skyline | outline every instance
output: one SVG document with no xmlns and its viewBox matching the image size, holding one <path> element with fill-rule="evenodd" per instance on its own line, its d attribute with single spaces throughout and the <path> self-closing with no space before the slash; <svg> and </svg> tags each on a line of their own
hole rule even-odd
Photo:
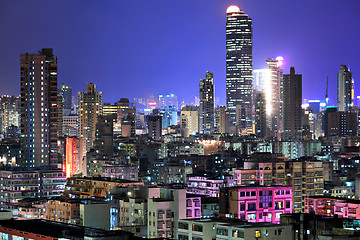
<svg viewBox="0 0 360 240">
<path fill-rule="evenodd" d="M 20 1 L 21 4 L 3 3 L 0 21 L 0 31 L 7 34 L 0 41 L 4 48 L 0 58 L 0 74 L 1 94 L 20 95 L 18 57 L 24 52 L 35 53 L 42 48 L 52 47 L 58 59 L 59 84 L 64 83 L 72 87 L 74 97 L 80 91 L 86 90 L 86 84 L 92 82 L 97 85 L 97 90 L 103 92 L 104 102 L 114 102 L 124 97 L 130 99 L 152 93 L 175 93 L 179 100 L 194 101 L 194 96 L 198 96 L 198 83 L 207 70 L 214 73 L 215 97 L 220 99 L 220 104 L 225 106 L 225 36 L 226 10 L 229 5 L 238 5 L 253 21 L 253 41 L 254 69 L 266 68 L 266 59 L 283 55 L 285 60 L 284 73 L 288 73 L 291 66 L 295 66 L 296 72 L 303 75 L 303 99 L 325 99 L 326 76 L 329 76 L 329 87 L 330 105 L 336 105 L 336 75 L 342 63 L 348 66 L 353 73 L 356 97 L 360 92 L 356 87 L 360 65 L 356 57 L 360 52 L 356 47 L 356 40 L 360 33 L 350 31 L 360 20 L 356 12 L 360 7 L 359 3 L 351 0 L 349 5 L 324 2 L 326 1 L 291 3 L 281 0 L 270 3 L 258 1 L 197 1 L 168 2 L 159 0 L 155 2 L 137 1 L 138 4 L 125 2 L 114 2 L 106 5 L 93 1 L 86 2 L 86 6 L 80 3 L 39 1 L 35 3 Z M 133 12 L 142 12 L 134 19 Z M 333 19 L 334 13 L 339 17 Z M 298 11 L 289 13 L 291 9 Z M 25 26 L 26 20 L 31 22 Z M 292 25 L 294 30 L 288 30 Z M 337 30 L 344 35 L 337 34 Z"/>
</svg>

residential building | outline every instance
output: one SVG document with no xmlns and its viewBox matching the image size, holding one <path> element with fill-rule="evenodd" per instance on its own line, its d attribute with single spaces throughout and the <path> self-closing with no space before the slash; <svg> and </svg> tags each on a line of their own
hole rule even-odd
<svg viewBox="0 0 360 240">
<path fill-rule="evenodd" d="M 216 108 L 215 109 L 215 131 L 218 133 L 226 133 L 227 127 L 227 125 L 229 121 L 227 113 L 226 108 L 225 106 L 221 106 Z"/>
<path fill-rule="evenodd" d="M 113 116 L 111 115 L 100 115 L 97 120 L 94 144 L 94 150 L 100 155 L 111 155 L 114 153 L 113 134 Z"/>
<path fill-rule="evenodd" d="M 278 136 L 282 129 L 282 125 L 283 89 L 283 57 L 278 57 L 275 59 L 270 59 L 266 60 L 267 67 L 270 71 L 270 82 L 265 86 L 266 104 L 266 112 L 268 119 L 268 123 L 269 129 L 273 132 Z"/>
<path fill-rule="evenodd" d="M 18 204 L 20 200 L 27 198 L 50 197 L 55 197 L 60 196 L 63 192 L 65 188 L 66 178 L 65 173 L 60 170 L 0 170 L 1 184 L 0 188 L 1 190 L 1 210 L 9 210 L 13 211 L 13 215 L 16 216 L 18 215 Z"/>
<path fill-rule="evenodd" d="M 199 112 L 197 107 L 193 106 L 183 106 L 181 110 L 180 121 L 181 135 L 184 137 L 188 137 L 199 132 Z"/>
<path fill-rule="evenodd" d="M 263 93 L 258 93 L 256 95 L 254 103 L 255 107 L 255 134 L 260 137 L 266 137 L 268 132 L 267 120 L 266 109 L 266 103 L 265 98 Z"/>
<path fill-rule="evenodd" d="M 292 240 L 295 238 L 291 238 L 292 230 L 292 226 L 283 224 L 259 223 L 254 223 L 236 219 L 222 218 L 216 218 L 212 219 L 183 219 L 179 220 L 178 224 L 177 239 L 182 240 L 195 240 L 200 239 L 207 240 L 211 240 L 215 239 L 220 240 L 226 240 L 237 239 L 241 240 L 254 239 L 269 239 L 288 240 Z"/>
<path fill-rule="evenodd" d="M 302 74 L 295 74 L 295 68 L 291 66 L 290 70 L 290 74 L 284 74 L 283 79 L 283 97 L 284 95 L 283 102 L 283 133 L 282 140 L 287 140 L 301 137 L 302 123 Z"/>
<path fill-rule="evenodd" d="M 293 212 L 302 212 L 304 209 L 304 200 L 306 196 L 318 195 L 322 195 L 324 190 L 324 173 L 326 173 L 330 170 L 326 168 L 330 166 L 330 165 L 325 164 L 325 162 L 312 159 L 308 160 L 299 158 L 301 159 L 297 160 L 286 161 L 279 159 L 268 159 L 265 161 L 260 159 L 256 161 L 246 162 L 244 164 L 244 169 L 233 169 L 234 177 L 234 185 L 262 185 L 266 186 L 277 185 L 292 186 L 293 202 Z"/>
<path fill-rule="evenodd" d="M 66 179 L 66 185 L 63 196 L 66 198 L 83 198 L 100 197 L 104 197 L 108 196 L 111 190 L 115 187 L 140 186 L 142 186 L 145 184 L 142 182 L 138 182 L 126 180 L 118 179 L 114 179 L 102 177 L 71 177 Z"/>
<path fill-rule="evenodd" d="M 150 138 L 157 141 L 161 141 L 162 139 L 162 118 L 161 116 L 157 116 L 149 115 L 148 117 L 147 115 L 148 123 L 148 134 L 149 138 Z"/>
<path fill-rule="evenodd" d="M 102 92 L 96 92 L 96 86 L 91 83 L 87 85 L 87 91 L 79 92 L 78 95 L 78 102 L 79 106 L 78 111 L 79 131 L 78 133 L 79 137 L 84 138 L 86 143 L 86 150 L 89 151 L 93 147 L 93 143 L 95 139 L 96 127 L 97 122 L 98 118 L 102 111 Z"/>
<path fill-rule="evenodd" d="M 72 137 L 77 136 L 78 132 L 78 116 L 76 115 L 67 115 L 69 116 L 64 115 L 62 118 L 62 132 L 65 137 Z"/>
<path fill-rule="evenodd" d="M 318 215 L 334 217 L 332 216 L 336 215 L 340 218 L 360 219 L 360 200 L 357 200 L 345 198 L 332 197 L 324 196 L 308 196 L 305 200 L 305 213 L 314 213 Z"/>
<path fill-rule="evenodd" d="M 61 85 L 58 89 L 58 93 L 61 97 L 62 103 L 62 115 L 64 116 L 68 116 L 71 114 L 72 106 L 72 88 L 65 84 L 61 84 Z"/>
<path fill-rule="evenodd" d="M 280 215 L 286 213 L 292 213 L 293 208 L 292 203 L 292 187 L 278 186 L 236 186 L 238 187 L 226 188 L 221 189 L 220 198 L 220 216 L 225 217 L 237 218 L 242 220 L 246 220 L 249 222 L 263 222 L 280 223 Z"/>
<path fill-rule="evenodd" d="M 215 113 L 214 112 L 214 92 L 213 73 L 208 72 L 207 70 L 205 79 L 200 79 L 199 90 L 199 133 L 202 134 L 210 134 L 214 132 Z"/>
<path fill-rule="evenodd" d="M 327 114 L 327 128 L 328 126 L 327 132 L 328 136 L 337 136 L 341 137 L 346 136 L 357 136 L 358 128 L 358 124 L 357 113 L 349 112 L 336 111 L 336 112 Z"/>
<path fill-rule="evenodd" d="M 346 65 L 342 64 L 341 63 L 340 70 L 337 74 L 337 103 L 338 111 L 350 111 L 353 104 L 352 99 L 354 98 L 353 89 L 354 79 L 352 78 L 352 74 Z"/>
<path fill-rule="evenodd" d="M 186 204 L 188 199 L 185 189 L 174 189 L 160 188 L 156 188 L 149 192 L 148 201 L 148 220 L 147 224 L 148 238 L 175 238 L 175 235 L 179 219 L 186 219 L 187 210 L 192 210 L 188 208 L 187 209 Z M 193 216 L 191 213 L 191 217 Z"/>
<path fill-rule="evenodd" d="M 189 175 L 187 182 L 187 192 L 193 194 L 199 195 L 200 196 L 219 197 L 220 193 L 220 189 L 225 187 L 229 187 L 233 186 L 233 181 L 232 177 L 228 176 L 223 178 L 218 178 L 207 176 L 203 176 Z"/>
<path fill-rule="evenodd" d="M 43 220 L 17 220 L 11 219 L 9 220 L 0 220 L 0 235 L 2 239 L 35 239 L 33 240 L 62 239 L 66 240 L 75 239 L 107 240 L 118 239 L 124 239 L 128 240 L 133 238 L 133 233 L 118 230 L 116 231 L 111 231 L 102 229 L 85 227 L 75 226 L 63 223 Z"/>
<path fill-rule="evenodd" d="M 0 114 L 1 112 L 0 121 L 0 132 L 5 135 L 5 136 L 9 134 L 10 132 L 11 127 L 16 127 L 19 132 L 20 122 L 20 97 L 16 96 L 12 96 L 4 95 L 0 97 Z"/>
<path fill-rule="evenodd" d="M 40 219 L 44 219 L 46 218 L 47 200 L 46 198 L 24 198 L 18 202 L 18 214 L 17 219 L 19 220 Z"/>
<path fill-rule="evenodd" d="M 49 199 L 47 203 L 46 214 L 46 219 L 52 221 L 70 224 L 74 224 L 79 225 L 80 223 L 80 204 L 82 200 L 80 199 L 65 199 L 60 198 L 56 199 Z"/>
<path fill-rule="evenodd" d="M 304 239 L 312 240 L 319 239 L 325 239 L 338 240 L 343 239 L 356 240 L 360 238 L 360 233 L 358 230 L 358 220 L 354 219 L 346 219 L 335 217 L 325 217 L 321 215 L 310 214 L 300 213 L 295 213 L 291 214 L 285 214 L 281 215 L 281 225 L 292 226 L 292 232 L 287 235 L 288 239 L 293 239 L 297 240 Z"/>
<path fill-rule="evenodd" d="M 61 110 L 58 105 L 57 82 L 57 59 L 54 55 L 52 49 L 43 49 L 37 54 L 20 54 L 20 81 L 21 103 L 21 151 L 22 161 L 21 165 L 25 167 L 38 167 L 48 165 L 59 167 L 57 152 L 57 138 L 59 121 L 58 116 Z"/>
</svg>

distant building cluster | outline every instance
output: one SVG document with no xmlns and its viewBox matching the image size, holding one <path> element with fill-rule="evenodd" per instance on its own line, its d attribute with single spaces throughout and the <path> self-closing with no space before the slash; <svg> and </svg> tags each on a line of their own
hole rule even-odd
<svg viewBox="0 0 360 240">
<path fill-rule="evenodd" d="M 284 73 L 285 60 L 281 57 L 266 59 L 266 69 L 253 69 L 253 36 L 252 19 L 236 6 L 230 6 L 226 13 L 226 106 L 216 106 L 214 74 L 208 70 L 199 81 L 199 93 L 194 104 L 188 105 L 179 102 L 175 93 L 164 93 L 135 99 L 121 98 L 116 103 L 103 103 L 104 94 L 91 82 L 74 98 L 71 86 L 59 84 L 57 58 L 51 48 L 45 48 L 34 54 L 20 54 L 20 96 L 0 96 L 0 239 L 114 239 L 161 238 L 185 240 L 242 239 L 360 239 L 360 106 L 354 102 L 354 81 L 351 70 L 342 63 L 337 76 L 337 106 L 329 106 L 327 89 L 324 100 L 302 100 L 302 76 L 291 66 L 288 74 Z"/>
</svg>

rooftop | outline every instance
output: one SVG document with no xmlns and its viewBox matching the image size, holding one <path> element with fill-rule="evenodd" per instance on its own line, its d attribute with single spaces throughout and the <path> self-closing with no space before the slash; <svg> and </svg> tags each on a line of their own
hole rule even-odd
<svg viewBox="0 0 360 240">
<path fill-rule="evenodd" d="M 126 183 L 141 183 L 138 181 L 134 181 L 122 179 L 118 179 L 107 177 L 70 177 L 72 178 L 68 178 L 68 180 L 89 180 L 100 181 L 109 182 Z"/>
<path fill-rule="evenodd" d="M 72 239 L 77 238 L 84 238 L 84 236 L 91 237 L 101 237 L 110 236 L 123 237 L 131 235 L 132 234 L 124 231 L 111 231 L 79 226 L 72 225 L 55 222 L 44 220 L 16 220 L 13 219 L 9 220 L 0 220 L 0 226 L 7 228 L 45 236 L 56 238 L 64 238 L 67 236 L 71 236 Z"/>
</svg>

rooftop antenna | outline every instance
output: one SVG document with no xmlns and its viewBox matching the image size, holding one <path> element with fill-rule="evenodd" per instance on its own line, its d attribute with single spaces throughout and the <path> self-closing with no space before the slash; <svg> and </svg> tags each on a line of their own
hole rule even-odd
<svg viewBox="0 0 360 240">
<path fill-rule="evenodd" d="M 326 102 L 326 106 L 328 106 L 328 100 L 329 102 L 328 93 L 328 77 L 327 75 L 326 89 L 326 93 L 325 98 Z"/>
</svg>

